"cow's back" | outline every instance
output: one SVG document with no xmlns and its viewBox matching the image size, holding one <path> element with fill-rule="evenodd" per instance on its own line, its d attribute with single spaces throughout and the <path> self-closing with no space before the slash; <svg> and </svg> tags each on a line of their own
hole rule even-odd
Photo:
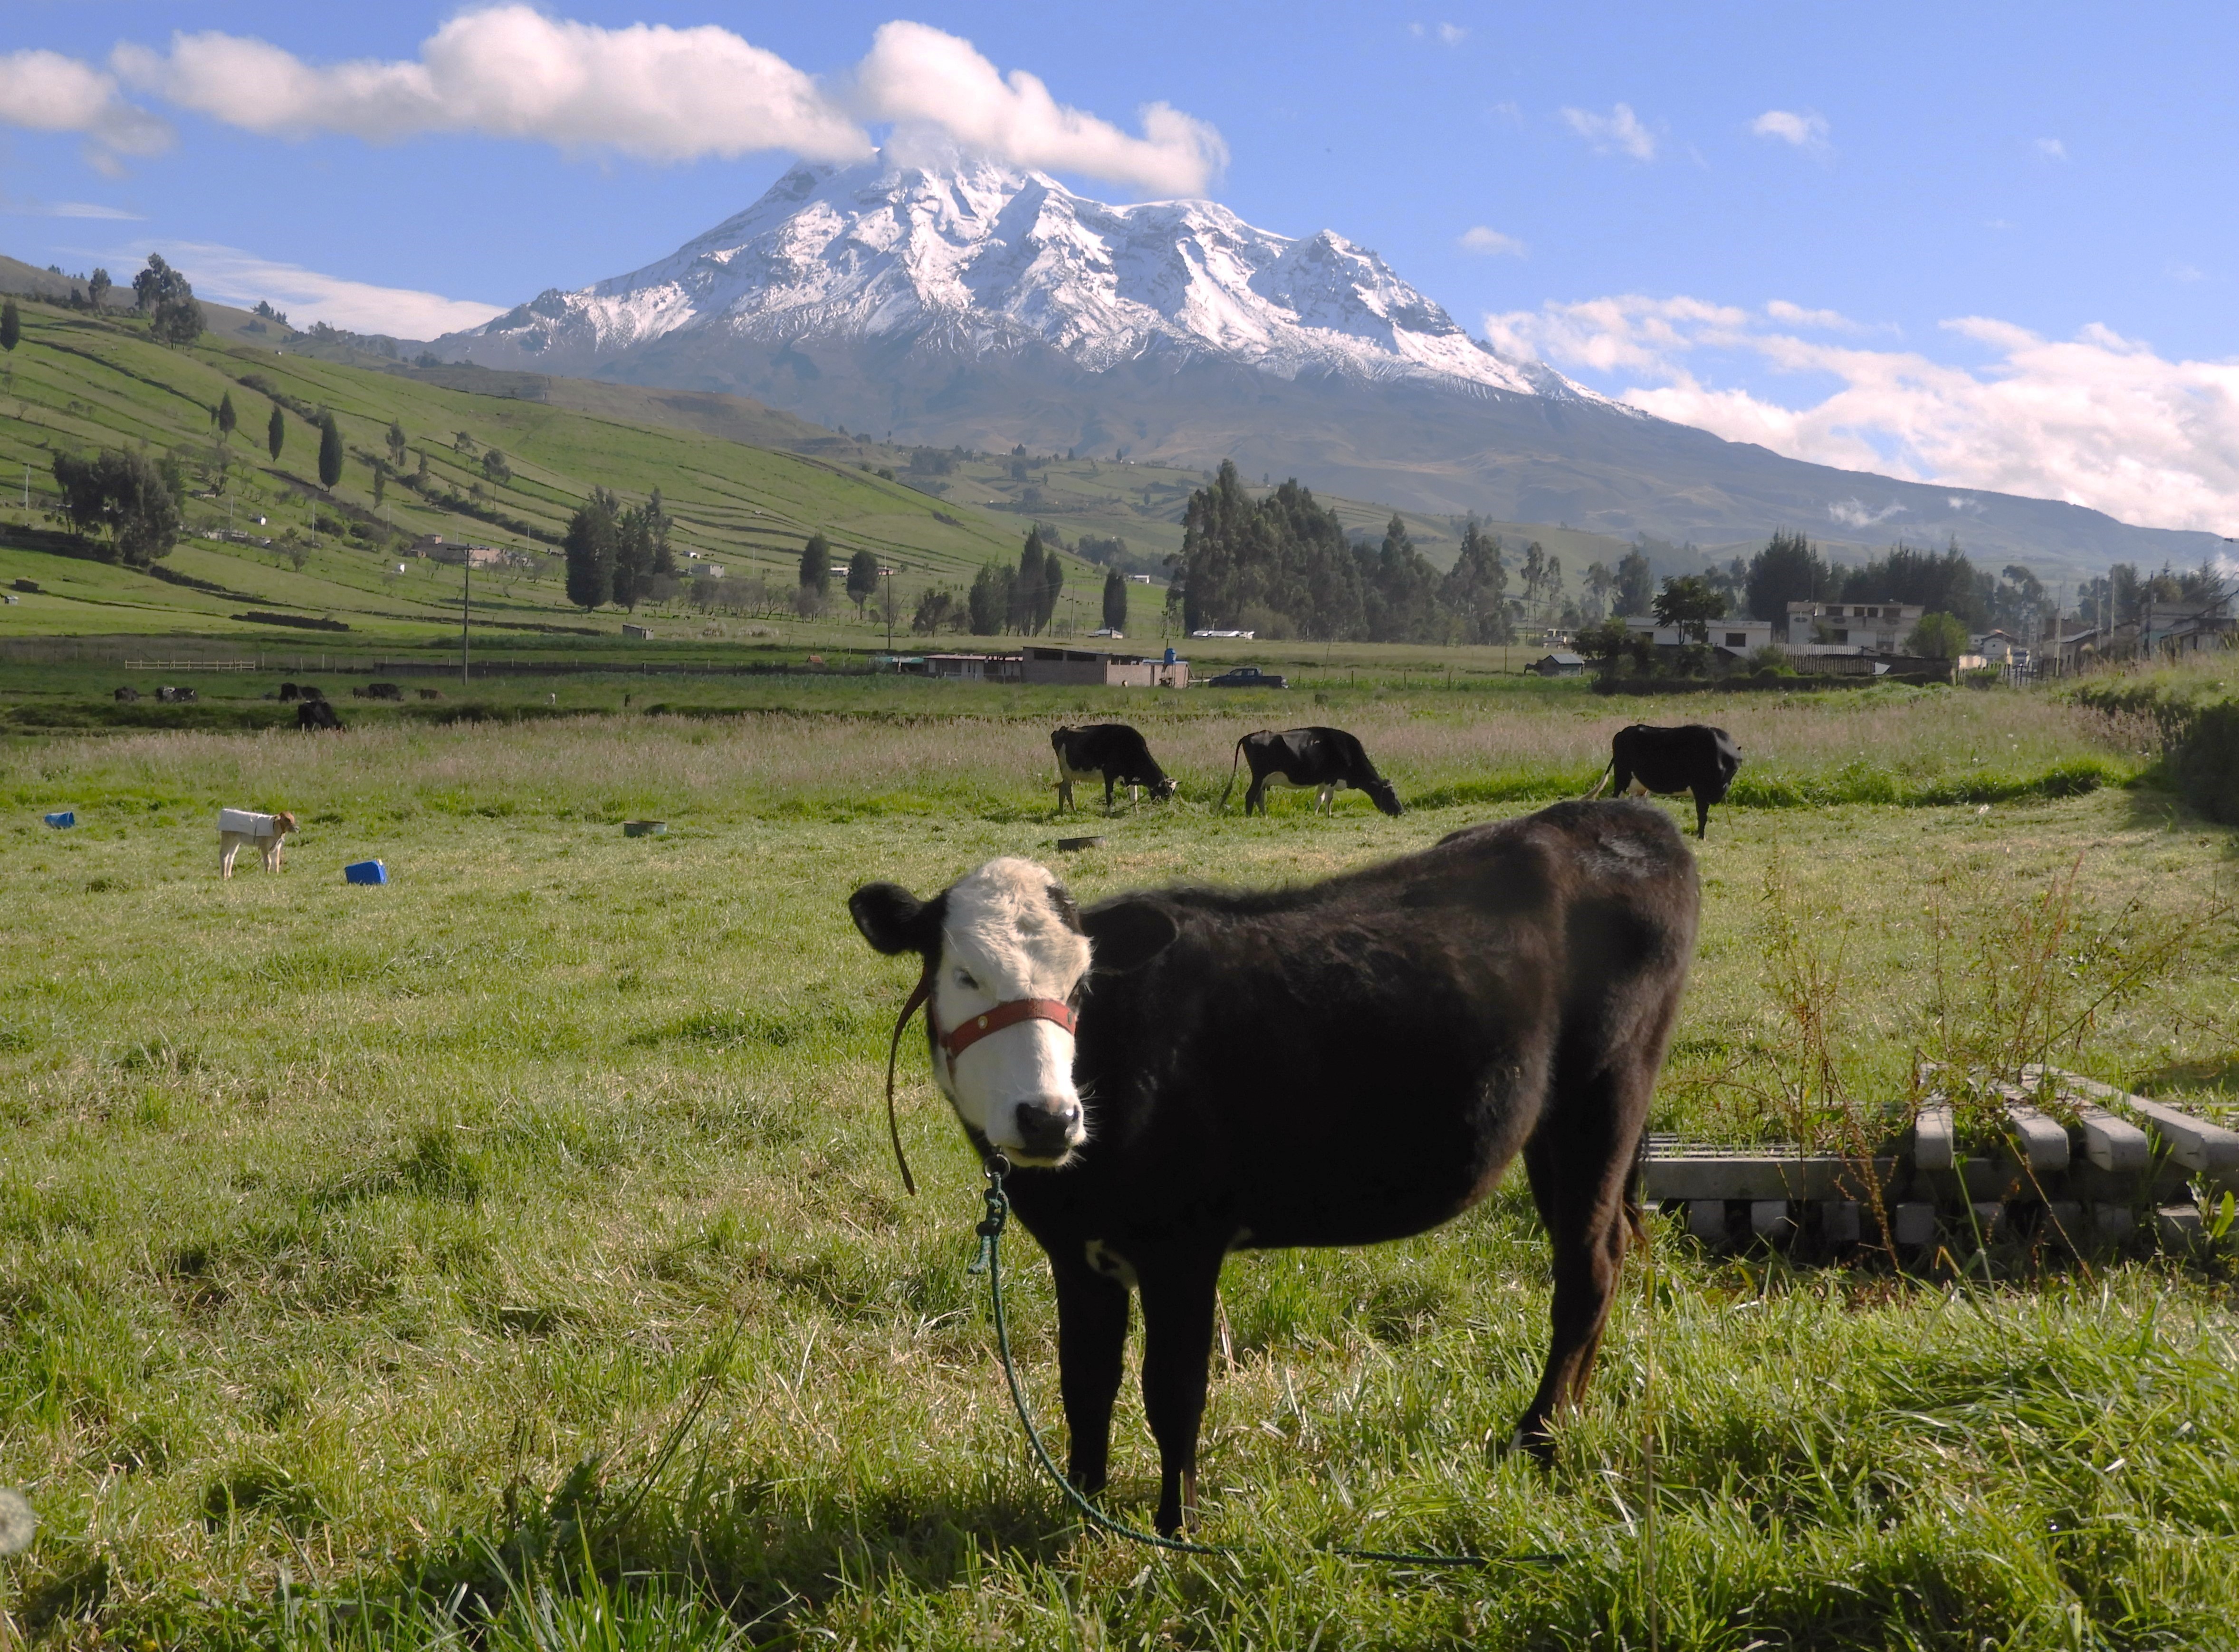
<svg viewBox="0 0 2239 1652">
<path fill-rule="evenodd" d="M 1570 1030 L 1618 996 L 1675 997 L 1693 945 L 1696 894 L 1692 858 L 1662 811 L 1623 803 L 1562 805 L 1526 819 L 1465 830 L 1419 853 L 1305 888 L 1243 894 L 1183 890 L 1155 895 L 1179 922 L 1179 938 L 1147 965 L 1129 973 L 1094 977 L 1081 1017 L 1078 1075 L 1091 1102 L 1092 1139 L 1076 1171 L 1078 1196 L 1165 1210 L 1166 1220 L 1215 1188 L 1235 1209 L 1215 1213 L 1266 1244 L 1362 1242 L 1419 1231 L 1474 1202 L 1536 1122 Z"/>
</svg>

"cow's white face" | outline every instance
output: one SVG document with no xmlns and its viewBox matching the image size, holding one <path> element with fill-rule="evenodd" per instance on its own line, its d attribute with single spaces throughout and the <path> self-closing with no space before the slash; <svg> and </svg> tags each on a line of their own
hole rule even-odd
<svg viewBox="0 0 2239 1652">
<path fill-rule="evenodd" d="M 881 952 L 919 951 L 933 961 L 933 1017 L 941 1033 L 951 1032 L 1002 1004 L 1029 998 L 1071 1003 L 1090 965 L 1091 951 L 1069 896 L 1046 869 L 1023 859 L 1004 858 L 984 864 L 931 902 L 920 903 L 893 885 L 868 886 L 850 902 L 859 928 Z M 970 1043 L 953 1058 L 937 1042 L 932 1052 L 935 1079 L 967 1127 L 1018 1164 L 1061 1164 L 1087 1138 L 1083 1109 L 1073 1080 L 1074 1036 L 1053 1021 L 1037 1018 L 1016 1022 Z"/>
</svg>

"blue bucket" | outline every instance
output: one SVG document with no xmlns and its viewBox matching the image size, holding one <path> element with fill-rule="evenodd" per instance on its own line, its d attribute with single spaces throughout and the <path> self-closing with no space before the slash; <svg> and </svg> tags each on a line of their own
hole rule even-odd
<svg viewBox="0 0 2239 1652">
<path fill-rule="evenodd" d="M 74 827 L 76 824 L 75 813 L 74 810 L 47 813 L 43 818 L 46 825 L 55 829 L 66 829 Z"/>
<path fill-rule="evenodd" d="M 346 882 L 354 885 L 385 885 L 389 880 L 384 863 L 376 859 L 346 865 L 343 869 Z"/>
</svg>

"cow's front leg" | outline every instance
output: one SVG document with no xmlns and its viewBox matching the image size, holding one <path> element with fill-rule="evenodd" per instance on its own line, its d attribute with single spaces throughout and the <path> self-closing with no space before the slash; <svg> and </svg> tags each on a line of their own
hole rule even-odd
<svg viewBox="0 0 2239 1652">
<path fill-rule="evenodd" d="M 1160 1454 L 1161 1488 L 1154 1523 L 1160 1535 L 1173 1536 L 1196 1514 L 1196 1450 L 1206 1392 L 1221 1250 L 1211 1247 L 1202 1252 L 1166 1257 L 1155 1266 L 1140 1269 L 1146 1340 L 1142 1378 L 1146 1417 Z"/>
<path fill-rule="evenodd" d="M 1068 1478 L 1083 1495 L 1094 1496 L 1106 1484 L 1112 1413 L 1123 1373 L 1123 1356 L 1129 1320 L 1129 1297 L 1125 1284 L 1096 1271 L 1083 1257 L 1067 1261 L 1053 1255 L 1052 1268 L 1057 1298 L 1061 1397 L 1069 1433 Z"/>
<path fill-rule="evenodd" d="M 1113 813 L 1116 777 L 1107 770 L 1106 776 L 1106 810 L 1107 816 Z"/>
</svg>

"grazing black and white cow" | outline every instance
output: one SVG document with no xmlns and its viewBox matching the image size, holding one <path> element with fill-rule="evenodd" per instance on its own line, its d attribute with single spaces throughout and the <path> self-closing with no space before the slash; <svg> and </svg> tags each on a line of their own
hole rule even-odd
<svg viewBox="0 0 2239 1652">
<path fill-rule="evenodd" d="M 1381 812 L 1395 818 L 1404 812 L 1393 789 L 1378 773 L 1358 739 L 1348 732 L 1331 727 L 1312 726 L 1283 731 L 1259 731 L 1239 738 L 1232 761 L 1232 773 L 1220 801 L 1224 809 L 1234 782 L 1238 759 L 1247 760 L 1252 778 L 1245 799 L 1246 813 L 1266 812 L 1266 791 L 1271 784 L 1319 789 L 1317 808 L 1332 808 L 1334 792 L 1342 785 L 1365 792 Z"/>
<path fill-rule="evenodd" d="M 197 691 L 190 687 L 158 686 L 156 695 L 159 703 L 174 704 L 196 703 L 198 700 Z"/>
<path fill-rule="evenodd" d="M 332 705 L 322 697 L 302 700 L 297 706 L 297 728 L 303 731 L 342 730 L 344 726 Z"/>
<path fill-rule="evenodd" d="M 1720 727 L 1700 725 L 1659 726 L 1637 724 L 1618 731 L 1611 739 L 1611 760 L 1591 796 L 1597 798 L 1614 774 L 1614 795 L 1624 795 L 1636 780 L 1649 793 L 1661 795 L 1691 791 L 1698 810 L 1698 839 L 1705 837 L 1709 806 L 1724 799 L 1743 760 L 1732 736 Z"/>
<path fill-rule="evenodd" d="M 1253 892 L 1178 889 L 1120 896 L 1081 912 L 1046 869 L 1021 859 L 992 860 L 929 900 L 884 882 L 858 889 L 849 911 L 875 949 L 922 957 L 933 1076 L 975 1145 L 1010 1158 L 1009 1198 L 1053 1270 L 1071 1479 L 1086 1493 L 1103 1487 L 1133 1289 L 1142 1297 L 1144 1407 L 1161 1457 L 1158 1529 L 1172 1534 L 1191 1509 L 1219 1272 L 1230 1250 L 1369 1244 L 1425 1232 L 1483 1199 L 1520 1152 L 1554 1252 L 1551 1342 L 1540 1385 L 1516 1426 L 1515 1443 L 1547 1461 L 1555 1419 L 1584 1395 L 1637 1214 L 1630 1186 L 1634 1155 L 1693 953 L 1698 898 L 1694 861 L 1668 816 L 1644 804 L 1568 802 L 1523 819 L 1462 830 L 1425 851 L 1315 885 Z"/>
<path fill-rule="evenodd" d="M 1056 760 L 1060 810 L 1075 807 L 1073 787 L 1076 781 L 1104 780 L 1106 812 L 1113 810 L 1115 786 L 1126 785 L 1132 803 L 1138 801 L 1138 788 L 1147 788 L 1155 800 L 1164 800 L 1174 795 L 1175 786 L 1153 758 L 1141 734 L 1126 724 L 1099 724 L 1081 727 L 1062 726 L 1052 732 L 1051 742 Z"/>
</svg>

